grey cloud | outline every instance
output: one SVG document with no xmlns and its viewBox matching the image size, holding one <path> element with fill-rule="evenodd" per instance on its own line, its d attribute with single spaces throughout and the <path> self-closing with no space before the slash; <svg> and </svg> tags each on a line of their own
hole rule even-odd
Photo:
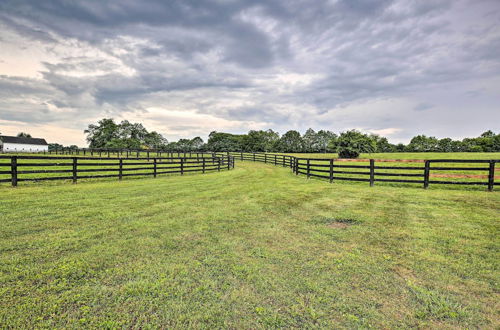
<svg viewBox="0 0 500 330">
<path fill-rule="evenodd" d="M 28 39 L 38 41 L 55 59 L 45 60 L 41 79 L 1 76 L 0 83 L 3 109 L 17 106 L 25 116 L 32 106 L 34 115 L 28 119 L 42 122 L 66 117 L 65 112 L 82 121 L 99 114 L 112 115 L 127 112 L 140 112 L 149 106 L 184 108 L 230 120 L 267 123 L 278 126 L 302 129 L 303 125 L 322 124 L 313 119 L 355 103 L 406 98 L 418 101 L 407 109 L 423 112 L 433 104 L 440 104 L 439 110 L 452 107 L 453 98 L 428 101 L 423 95 L 438 90 L 454 89 L 463 94 L 480 87 L 462 87 L 473 81 L 487 85 L 500 76 L 500 36 L 497 28 L 500 17 L 499 2 L 450 1 L 363 0 L 313 1 L 302 0 L 180 1 L 63 1 L 5 0 L 0 3 L 0 23 Z M 374 119 L 367 112 L 362 119 L 354 114 L 343 122 L 354 127 L 358 121 L 367 127 L 405 127 L 405 119 L 398 115 L 402 110 L 394 109 L 392 115 L 378 113 Z M 1 117 L 23 119 L 11 110 L 0 110 Z M 304 75 L 304 81 L 291 82 L 286 75 Z M 90 50 L 81 52 L 75 43 L 80 43 Z M 29 103 L 23 100 L 27 95 L 38 101 Z M 474 98 L 480 100 L 485 92 Z"/>
</svg>

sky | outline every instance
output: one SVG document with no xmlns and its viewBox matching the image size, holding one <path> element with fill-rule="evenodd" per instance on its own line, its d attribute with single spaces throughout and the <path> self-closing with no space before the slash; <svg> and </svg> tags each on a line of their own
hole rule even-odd
<svg viewBox="0 0 500 330">
<path fill-rule="evenodd" d="M 288 130 L 327 129 L 336 132 L 354 129 L 386 136 L 392 143 L 407 142 L 417 134 L 455 138 L 474 137 L 489 129 L 500 132 L 500 0 L 170 0 L 91 0 L 79 1 L 1 0 L 0 5 L 0 134 L 11 135 L 24 131 L 53 142 L 86 146 L 84 128 L 102 118 L 140 122 L 149 130 L 156 130 L 170 140 L 200 136 L 205 139 L 212 130 L 243 134 L 252 129 L 272 129 L 282 134 Z"/>
</svg>

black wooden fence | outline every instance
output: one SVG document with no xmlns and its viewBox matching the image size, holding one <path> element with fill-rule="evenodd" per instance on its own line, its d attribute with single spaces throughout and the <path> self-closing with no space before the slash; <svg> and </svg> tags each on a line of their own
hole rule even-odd
<svg viewBox="0 0 500 330">
<path fill-rule="evenodd" d="M 11 177 L 4 179 L 0 177 L 0 182 L 10 182 L 13 186 L 17 186 L 18 182 L 27 181 L 62 180 L 72 180 L 74 184 L 80 179 L 110 178 L 115 177 L 120 180 L 124 177 L 133 176 L 155 176 L 163 174 L 182 174 L 195 172 L 202 173 L 234 168 L 234 157 L 225 155 L 202 154 L 197 157 L 141 157 L 131 158 L 109 157 L 73 157 L 51 156 L 0 156 L 0 175 L 7 175 Z"/>
<path fill-rule="evenodd" d="M 375 182 L 405 183 L 421 184 L 424 188 L 428 188 L 430 184 L 470 185 L 487 186 L 488 190 L 492 191 L 495 185 L 499 186 L 500 182 L 496 182 L 500 177 L 495 175 L 495 164 L 500 164 L 500 160 L 462 160 L 450 159 L 416 160 L 368 159 L 343 159 L 321 158 L 302 158 L 280 154 L 264 153 L 227 152 L 214 154 L 231 156 L 238 160 L 244 160 L 268 163 L 279 166 L 290 167 L 294 173 L 328 180 L 333 183 L 335 180 L 344 181 L 368 182 L 370 186 L 374 186 Z M 363 164 L 355 164 L 358 162 Z"/>
</svg>

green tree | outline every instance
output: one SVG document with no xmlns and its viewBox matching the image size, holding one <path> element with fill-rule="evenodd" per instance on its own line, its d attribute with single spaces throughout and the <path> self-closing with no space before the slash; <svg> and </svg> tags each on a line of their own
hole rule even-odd
<svg viewBox="0 0 500 330">
<path fill-rule="evenodd" d="M 319 148 L 317 147 L 318 143 L 317 133 L 314 130 L 310 128 L 307 130 L 302 137 L 303 143 L 303 151 L 306 152 L 316 152 Z"/>
<path fill-rule="evenodd" d="M 206 148 L 210 151 L 242 151 L 242 145 L 243 135 L 238 135 L 213 131 L 209 135 L 209 139 L 208 139 Z"/>
<path fill-rule="evenodd" d="M 437 151 L 438 149 L 438 139 L 434 137 L 428 137 L 424 135 L 419 135 L 412 138 L 408 146 L 407 147 L 407 151 L 414 152 L 428 152 Z"/>
<path fill-rule="evenodd" d="M 326 130 L 321 130 L 316 133 L 316 148 L 317 152 L 321 152 L 325 153 L 329 151 L 333 151 L 337 148 L 331 148 L 330 150 L 330 143 L 332 140 L 336 140 L 337 136 L 336 134 L 330 131 Z"/>
<path fill-rule="evenodd" d="M 265 131 L 263 130 L 250 130 L 247 134 L 242 136 L 242 150 L 249 152 L 268 152 L 273 151 L 274 147 L 276 143 L 279 139 L 279 134 L 270 129 Z"/>
<path fill-rule="evenodd" d="M 352 130 L 341 133 L 338 139 L 337 148 L 338 153 L 340 158 L 355 158 L 359 157 L 360 153 L 370 153 L 376 151 L 376 142 L 371 137 L 356 130 Z"/>
<path fill-rule="evenodd" d="M 301 136 L 300 133 L 294 130 L 290 130 L 283 135 L 281 137 L 277 143 L 276 151 L 287 152 L 302 152 L 303 150 L 303 141 Z"/>
</svg>

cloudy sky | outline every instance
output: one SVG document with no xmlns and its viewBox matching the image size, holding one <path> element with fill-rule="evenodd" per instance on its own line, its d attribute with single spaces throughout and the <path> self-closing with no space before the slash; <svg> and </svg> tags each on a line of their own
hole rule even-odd
<svg viewBox="0 0 500 330">
<path fill-rule="evenodd" d="M 141 122 L 150 130 L 157 130 L 170 140 L 198 135 L 205 139 L 211 130 L 241 133 L 254 129 L 274 129 L 282 133 L 289 129 L 305 131 L 308 127 L 338 131 L 354 128 L 387 136 L 391 142 L 407 142 L 412 135 L 421 134 L 458 138 L 477 135 L 489 128 L 500 132 L 500 1 L 496 0 L 201 0 L 119 0 L 113 1 L 91 0 L 72 1 L 64 0 L 1 0 L 0 5 L 0 133 L 9 134 L 25 131 L 53 142 L 85 146 L 83 128 L 104 117 Z"/>
</svg>

